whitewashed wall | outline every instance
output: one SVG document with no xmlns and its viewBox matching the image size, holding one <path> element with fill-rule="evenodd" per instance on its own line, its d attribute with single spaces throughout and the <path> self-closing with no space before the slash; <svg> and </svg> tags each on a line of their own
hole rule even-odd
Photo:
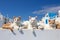
<svg viewBox="0 0 60 40">
<path fill-rule="evenodd" d="M 0 40 L 60 40 L 60 30 L 35 30 L 34 34 L 31 30 L 24 30 L 21 32 L 20 32 L 16 30 L 14 30 L 15 34 L 14 35 L 11 31 L 7 30 L 0 30 Z"/>
</svg>

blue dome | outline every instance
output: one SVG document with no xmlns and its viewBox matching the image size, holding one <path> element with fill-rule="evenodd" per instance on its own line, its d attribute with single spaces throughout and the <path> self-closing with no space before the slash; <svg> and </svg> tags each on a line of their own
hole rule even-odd
<svg viewBox="0 0 60 40">
<path fill-rule="evenodd" d="M 50 12 L 52 13 L 48 13 L 48 15 L 50 18 L 51 19 L 55 18 L 57 15 L 57 13 Z"/>
</svg>

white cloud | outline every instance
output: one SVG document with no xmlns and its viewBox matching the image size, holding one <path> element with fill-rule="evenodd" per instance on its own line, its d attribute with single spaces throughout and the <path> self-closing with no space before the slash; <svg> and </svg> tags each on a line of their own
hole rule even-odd
<svg viewBox="0 0 60 40">
<path fill-rule="evenodd" d="M 50 6 L 52 7 L 46 6 L 41 8 L 43 9 L 41 10 L 37 10 L 32 13 L 34 14 L 38 14 L 42 13 L 53 12 L 58 12 L 59 9 L 60 11 L 60 6 L 52 6 L 54 7 Z"/>
</svg>

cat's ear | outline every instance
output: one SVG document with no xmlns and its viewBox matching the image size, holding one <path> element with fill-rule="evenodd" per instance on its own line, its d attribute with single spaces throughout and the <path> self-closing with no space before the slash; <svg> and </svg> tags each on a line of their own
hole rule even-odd
<svg viewBox="0 0 60 40">
<path fill-rule="evenodd" d="M 17 17 L 20 19 L 21 19 L 21 16 Z"/>
<path fill-rule="evenodd" d="M 29 19 L 31 19 L 31 16 L 29 16 Z"/>
<path fill-rule="evenodd" d="M 13 16 L 13 19 L 17 18 L 15 17 L 17 16 Z"/>
<path fill-rule="evenodd" d="M 37 16 L 34 17 L 37 18 Z"/>
</svg>

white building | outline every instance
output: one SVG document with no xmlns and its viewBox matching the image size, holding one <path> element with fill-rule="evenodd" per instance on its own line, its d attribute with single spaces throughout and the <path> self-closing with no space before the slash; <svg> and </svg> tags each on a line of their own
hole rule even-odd
<svg viewBox="0 0 60 40">
<path fill-rule="evenodd" d="M 1 28 L 4 23 L 4 17 L 0 12 L 0 26 Z"/>
<path fill-rule="evenodd" d="M 57 14 L 55 13 L 48 13 L 45 15 L 46 16 L 42 18 L 42 20 L 45 24 L 49 24 L 49 20 L 55 20 L 57 16 Z"/>
</svg>

